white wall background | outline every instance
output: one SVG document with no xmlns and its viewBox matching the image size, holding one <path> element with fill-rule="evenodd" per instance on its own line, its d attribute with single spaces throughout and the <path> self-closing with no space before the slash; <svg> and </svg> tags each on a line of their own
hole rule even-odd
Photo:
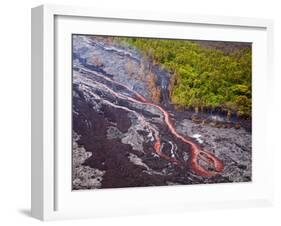
<svg viewBox="0 0 281 226">
<path fill-rule="evenodd" d="M 184 0 L 172 0 L 168 1 L 160 0 L 141 0 L 137 1 L 129 0 L 82 0 L 78 1 L 72 0 L 41 1 L 29 0 L 9 0 L 1 2 L 0 15 L 1 32 L 0 39 L 0 60 L 1 64 L 0 77 L 1 106 L 0 115 L 0 139 L 2 140 L 0 160 L 0 225 L 38 225 L 43 223 L 29 216 L 30 200 L 30 8 L 45 3 L 67 4 L 106 8 L 127 9 L 179 12 L 198 14 L 223 15 L 271 18 L 275 20 L 275 41 L 274 45 L 275 55 L 275 98 L 275 109 L 270 109 L 272 116 L 270 120 L 271 140 L 272 146 L 275 150 L 275 171 L 267 175 L 275 178 L 276 201 L 274 207 L 268 208 L 202 211 L 173 214 L 124 217 L 101 219 L 52 222 L 47 224 L 54 225 L 149 225 L 192 225 L 248 225 L 281 225 L 281 198 L 280 194 L 281 188 L 281 163 L 281 150 L 279 142 L 280 137 L 281 89 L 280 68 L 281 52 L 281 17 L 279 1 L 269 0 L 252 1 L 238 0 L 233 1 L 219 0 L 198 0 L 194 1 Z"/>
</svg>

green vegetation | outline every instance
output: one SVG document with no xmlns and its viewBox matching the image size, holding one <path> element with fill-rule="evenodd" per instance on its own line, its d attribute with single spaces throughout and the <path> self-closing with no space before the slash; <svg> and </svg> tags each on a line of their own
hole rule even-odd
<svg viewBox="0 0 281 226">
<path fill-rule="evenodd" d="M 210 109 L 219 108 L 224 111 L 230 116 L 231 113 L 236 113 L 240 116 L 251 117 L 251 48 L 247 47 L 238 49 L 233 52 L 227 54 L 220 50 L 203 47 L 193 41 L 181 40 L 147 39 L 149 38 L 119 38 L 117 39 L 134 46 L 142 52 L 146 58 L 150 60 L 155 64 L 159 64 L 172 74 L 170 85 L 170 95 L 172 103 L 177 106 L 193 108 L 197 111 L 205 109 Z"/>
</svg>

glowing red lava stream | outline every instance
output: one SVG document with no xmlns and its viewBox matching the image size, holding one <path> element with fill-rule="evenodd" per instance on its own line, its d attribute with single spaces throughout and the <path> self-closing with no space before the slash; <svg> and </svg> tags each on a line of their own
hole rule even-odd
<svg viewBox="0 0 281 226">
<path fill-rule="evenodd" d="M 162 107 L 150 102 L 145 98 L 138 93 L 133 90 L 129 87 L 123 84 L 97 73 L 94 74 L 104 79 L 119 85 L 125 88 L 136 95 L 139 100 L 120 94 L 118 94 L 113 91 L 114 95 L 121 96 L 125 97 L 131 101 L 136 103 L 149 105 L 155 107 L 163 113 L 165 122 L 172 134 L 186 144 L 190 145 L 191 151 L 191 155 L 189 159 L 192 171 L 202 176 L 209 177 L 216 175 L 223 170 L 224 166 L 223 162 L 217 158 L 214 154 L 208 151 L 203 150 L 200 146 L 190 140 L 187 139 L 181 135 L 177 132 L 172 124 L 168 113 Z M 159 136 L 154 144 L 154 148 L 157 154 L 162 157 L 173 162 L 175 165 L 181 163 L 176 158 L 172 158 L 168 156 L 161 152 L 161 142 Z M 209 171 L 199 164 L 199 159 L 203 161 L 212 165 L 214 169 L 213 171 Z M 93 73 L 90 71 L 86 70 L 87 71 Z"/>
</svg>

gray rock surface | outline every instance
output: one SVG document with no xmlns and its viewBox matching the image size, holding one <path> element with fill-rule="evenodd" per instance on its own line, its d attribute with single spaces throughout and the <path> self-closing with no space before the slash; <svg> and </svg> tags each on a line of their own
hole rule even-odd
<svg viewBox="0 0 281 226">
<path fill-rule="evenodd" d="M 77 143 L 80 137 L 77 133 L 73 132 L 73 155 L 72 178 L 73 180 L 72 189 L 76 190 L 79 189 L 86 189 L 99 188 L 101 185 L 102 177 L 106 171 L 102 171 L 98 169 L 87 166 L 82 165 L 85 161 L 87 159 L 92 156 L 92 152 L 87 152 L 84 147 L 79 146 Z"/>
<path fill-rule="evenodd" d="M 196 134 L 200 135 L 200 140 L 202 140 L 202 144 L 206 150 L 213 152 L 219 158 L 224 162 L 225 167 L 221 175 L 233 182 L 238 182 L 249 181 L 251 177 L 251 159 L 252 157 L 251 152 L 252 148 L 251 141 L 251 134 L 242 128 L 238 130 L 234 128 L 215 128 L 211 126 L 207 125 L 199 125 L 187 119 L 184 119 L 176 124 L 177 131 L 185 135 L 192 137 Z"/>
</svg>

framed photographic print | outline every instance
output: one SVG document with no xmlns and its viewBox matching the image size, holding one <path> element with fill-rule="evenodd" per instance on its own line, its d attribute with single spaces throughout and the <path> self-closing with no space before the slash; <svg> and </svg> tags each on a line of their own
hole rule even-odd
<svg viewBox="0 0 281 226">
<path fill-rule="evenodd" d="M 172 13 L 126 12 L 61 6 L 45 5 L 32 9 L 32 216 L 44 220 L 180 211 L 196 209 L 238 207 L 268 205 L 272 203 L 272 152 L 266 139 L 266 116 L 271 102 L 267 101 L 272 81 L 272 21 L 261 19 L 171 14 Z"/>
</svg>

